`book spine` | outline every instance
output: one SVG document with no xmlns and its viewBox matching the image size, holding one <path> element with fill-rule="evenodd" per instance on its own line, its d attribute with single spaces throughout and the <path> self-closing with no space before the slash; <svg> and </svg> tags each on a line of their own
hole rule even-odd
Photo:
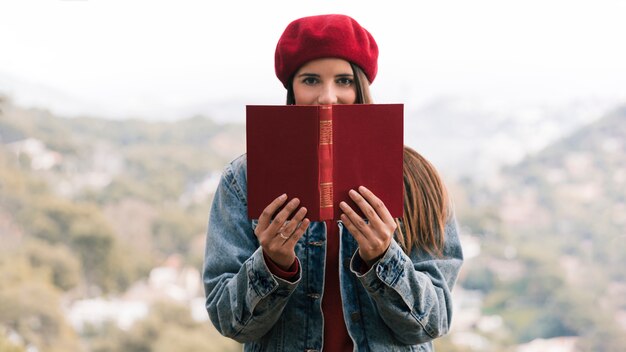
<svg viewBox="0 0 626 352">
<path fill-rule="evenodd" d="M 319 111 L 319 145 L 318 149 L 319 171 L 320 214 L 321 220 L 333 220 L 333 146 L 332 105 L 321 105 Z"/>
</svg>

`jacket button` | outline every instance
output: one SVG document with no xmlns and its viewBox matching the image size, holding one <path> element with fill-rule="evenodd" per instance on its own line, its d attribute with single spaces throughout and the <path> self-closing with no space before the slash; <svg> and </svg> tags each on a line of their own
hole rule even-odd
<svg viewBox="0 0 626 352">
<path fill-rule="evenodd" d="M 360 314 L 358 312 L 354 312 L 350 314 L 350 319 L 351 317 L 352 322 L 356 323 L 360 321 Z"/>
</svg>

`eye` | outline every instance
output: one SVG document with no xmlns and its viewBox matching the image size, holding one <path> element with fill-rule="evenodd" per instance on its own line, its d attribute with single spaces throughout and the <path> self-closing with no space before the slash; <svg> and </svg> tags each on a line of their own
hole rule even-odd
<svg viewBox="0 0 626 352">
<path fill-rule="evenodd" d="M 306 85 L 313 85 L 319 83 L 319 79 L 315 77 L 311 76 L 307 76 L 302 79 L 301 82 Z"/>
<path fill-rule="evenodd" d="M 352 78 L 348 77 L 341 77 L 336 80 L 336 82 L 337 84 L 345 86 L 351 86 L 354 82 L 354 80 Z"/>
</svg>

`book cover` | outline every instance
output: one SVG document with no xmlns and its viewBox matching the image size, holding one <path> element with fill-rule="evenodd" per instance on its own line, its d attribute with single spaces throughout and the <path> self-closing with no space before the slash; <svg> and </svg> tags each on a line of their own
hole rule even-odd
<svg viewBox="0 0 626 352">
<path fill-rule="evenodd" d="M 298 197 L 301 205 L 308 209 L 307 216 L 311 221 L 337 220 L 342 212 L 338 204 L 344 200 L 358 212 L 358 208 L 350 199 L 348 191 L 362 185 L 368 188 L 382 200 L 394 217 L 401 217 L 403 209 L 403 181 L 402 170 L 403 130 L 403 104 L 356 104 L 348 105 L 286 106 L 252 105 L 246 106 L 246 131 L 248 174 L 248 218 L 257 220 L 264 208 L 274 199 L 285 192 L 290 198 Z"/>
</svg>

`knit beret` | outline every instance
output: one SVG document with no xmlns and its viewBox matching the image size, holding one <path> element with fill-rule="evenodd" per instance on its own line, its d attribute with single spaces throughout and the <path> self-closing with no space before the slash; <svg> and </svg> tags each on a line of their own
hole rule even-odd
<svg viewBox="0 0 626 352">
<path fill-rule="evenodd" d="M 377 70 L 378 47 L 372 35 L 350 16 L 332 14 L 300 18 L 290 23 L 278 41 L 275 53 L 275 73 L 286 88 L 289 80 L 301 66 L 310 61 L 316 59 L 330 57 L 340 58 L 355 64 L 362 69 L 371 83 L 375 78 Z"/>
</svg>

